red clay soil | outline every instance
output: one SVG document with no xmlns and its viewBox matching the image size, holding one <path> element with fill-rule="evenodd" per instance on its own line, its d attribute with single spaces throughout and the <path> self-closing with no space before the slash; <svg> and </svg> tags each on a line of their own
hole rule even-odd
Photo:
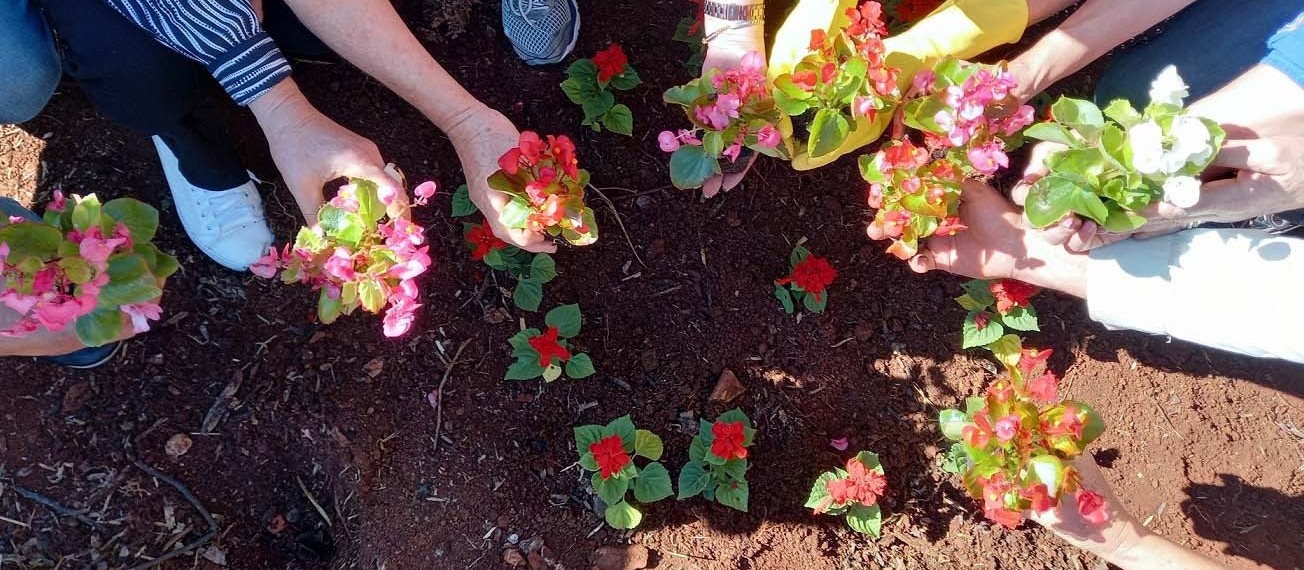
<svg viewBox="0 0 1304 570">
<path fill-rule="evenodd" d="M 867 208 L 850 160 L 806 175 L 763 160 L 742 187 L 709 201 L 671 189 L 654 133 L 682 122 L 658 100 L 662 90 L 685 80 L 686 46 L 668 43 L 684 2 L 585 1 L 581 55 L 619 40 L 648 84 L 622 96 L 636 111 L 636 138 L 581 131 L 579 110 L 562 98 L 559 69 L 521 66 L 497 30 L 495 2 L 481 2 L 450 24 L 438 5 L 403 5 L 403 13 L 457 78 L 524 128 L 575 135 L 583 162 L 620 212 L 637 258 L 608 208 L 596 201 L 605 236 L 596 246 L 558 253 L 559 278 L 547 287 L 545 305 L 580 302 L 587 319 L 578 347 L 592 354 L 600 372 L 586 381 L 503 382 L 512 331 L 542 317 L 510 309 L 484 267 L 468 259 L 445 192 L 417 217 L 428 225 L 437 266 L 423 283 L 424 305 L 416 332 L 398 341 L 383 340 L 378 319 L 358 315 L 324 328 L 311 323 L 312 299 L 305 291 L 226 271 L 209 261 L 184 237 L 148 140 L 100 120 L 75 86 L 66 85 L 39 119 L 0 132 L 0 185 L 8 195 L 44 203 L 52 188 L 145 198 L 163 209 L 162 246 L 182 258 L 184 270 L 168 283 L 165 321 L 100 370 L 75 372 L 25 359 L 5 360 L 0 384 L 0 567 L 127 568 L 201 536 L 207 527 L 176 490 L 131 466 L 133 454 L 189 486 L 218 524 L 212 548 L 163 565 L 173 568 L 296 569 L 503 568 L 516 561 L 533 568 L 587 568 L 599 547 L 632 544 L 648 548 L 650 567 L 662 569 L 1094 568 L 1098 560 L 1066 548 L 1040 527 L 1010 531 L 990 526 L 940 466 L 936 412 L 982 389 L 996 370 L 982 355 L 959 350 L 958 278 L 917 275 L 862 236 Z M 1304 558 L 1304 367 L 1230 355 L 1167 339 L 1101 329 L 1077 301 L 1045 293 L 1037 299 L 1045 331 L 1032 341 L 1057 350 L 1051 367 L 1065 376 L 1067 393 L 1095 405 L 1110 426 L 1093 450 L 1126 505 L 1154 530 L 1234 567 L 1298 568 Z M 621 533 L 605 528 L 576 465 L 570 427 L 632 414 L 638 425 L 663 434 L 672 473 L 685 462 L 693 417 L 713 417 L 726 408 L 707 401 L 715 380 L 728 367 L 747 389 L 737 401 L 760 429 L 752 457 L 750 514 L 693 501 L 653 504 L 637 532 Z M 296 72 L 309 97 L 331 116 L 373 140 L 415 180 L 435 179 L 451 190 L 462 176 L 449 143 L 411 108 L 345 64 L 304 64 Z M 890 482 L 882 540 L 855 535 L 839 520 L 812 516 L 801 504 L 815 476 L 861 448 L 880 452 Z M 785 272 L 790 246 L 802 237 L 841 271 L 825 316 L 789 318 L 772 297 L 771 281 Z M 229 128 L 257 173 L 275 173 L 250 117 L 232 111 Z M 283 188 L 266 189 L 269 216 L 280 239 L 290 238 L 299 218 Z M 97 530 L 18 495 L 20 485 L 94 518 Z M 441 435 L 428 399 L 460 344 L 468 343 L 445 385 Z M 164 453 L 167 440 L 186 433 L 194 445 L 176 460 Z M 211 434 L 199 434 L 215 401 L 226 403 Z M 846 436 L 853 449 L 838 453 L 828 440 Z M 462 31 L 456 40 L 439 38 L 452 25 Z"/>
</svg>

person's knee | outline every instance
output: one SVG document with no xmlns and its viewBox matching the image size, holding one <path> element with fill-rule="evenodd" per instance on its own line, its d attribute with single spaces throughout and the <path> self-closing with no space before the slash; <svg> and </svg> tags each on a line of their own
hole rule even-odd
<svg viewBox="0 0 1304 570">
<path fill-rule="evenodd" d="M 60 75 L 57 69 L 27 70 L 22 81 L 6 81 L 0 88 L 0 124 L 12 124 L 26 122 L 36 117 L 44 108 L 52 96 L 58 84 Z"/>
<path fill-rule="evenodd" d="M 2 32 L 8 35 L 0 43 L 5 52 L 0 58 L 0 124 L 10 124 L 24 122 L 33 118 L 45 107 L 56 89 L 62 74 L 60 61 L 46 30 L 36 29 L 10 29 Z"/>
</svg>

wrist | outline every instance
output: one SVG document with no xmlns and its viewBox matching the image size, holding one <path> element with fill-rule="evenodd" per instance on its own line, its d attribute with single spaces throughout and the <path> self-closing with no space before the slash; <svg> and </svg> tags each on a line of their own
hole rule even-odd
<svg viewBox="0 0 1304 570">
<path fill-rule="evenodd" d="M 1084 254 L 1071 253 L 1063 247 L 1051 244 L 1035 231 L 1025 231 L 1023 242 L 1027 253 L 1026 258 L 1016 264 L 1010 277 L 1043 288 L 1056 290 L 1082 298 L 1086 298 L 1087 266 L 1090 258 Z"/>
<path fill-rule="evenodd" d="M 302 124 L 318 112 L 305 97 L 293 80 L 288 79 L 280 82 L 249 105 L 259 124 L 269 139 L 296 125 Z"/>
<path fill-rule="evenodd" d="M 764 44 L 764 4 L 762 0 L 707 0 L 708 4 L 715 5 L 705 7 L 704 23 L 703 30 L 709 46 L 717 51 L 725 51 L 742 53 L 755 50 Z"/>
</svg>

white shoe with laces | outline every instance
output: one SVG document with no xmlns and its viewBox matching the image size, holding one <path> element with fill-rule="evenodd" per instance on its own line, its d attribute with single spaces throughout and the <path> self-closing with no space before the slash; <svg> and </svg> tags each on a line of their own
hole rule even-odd
<svg viewBox="0 0 1304 570">
<path fill-rule="evenodd" d="M 261 198 L 253 181 L 225 191 L 212 191 L 199 188 L 189 182 L 181 172 L 176 156 L 160 137 L 154 135 L 153 139 L 172 195 L 176 210 L 188 235 L 198 248 L 219 264 L 236 271 L 247 271 L 248 267 L 267 252 L 273 241 L 273 235 L 266 222 Z"/>
</svg>

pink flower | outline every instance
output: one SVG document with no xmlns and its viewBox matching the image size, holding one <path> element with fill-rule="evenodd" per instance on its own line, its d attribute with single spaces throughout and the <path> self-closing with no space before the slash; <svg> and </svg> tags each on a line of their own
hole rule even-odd
<svg viewBox="0 0 1304 570">
<path fill-rule="evenodd" d="M 33 276 L 32 286 L 32 294 L 39 296 L 54 292 L 56 279 L 58 271 L 57 267 L 53 265 L 48 265 Z"/>
<path fill-rule="evenodd" d="M 681 129 L 678 133 L 678 138 L 685 144 L 696 146 L 702 145 L 702 141 L 698 137 L 695 132 L 691 130 Z"/>
<path fill-rule="evenodd" d="M 422 206 L 426 205 L 431 197 L 433 197 L 437 190 L 437 186 L 435 182 L 431 181 L 427 181 L 420 184 L 413 190 L 416 197 L 414 204 L 418 206 Z"/>
<path fill-rule="evenodd" d="M 140 334 L 150 330 L 149 321 L 152 320 L 158 321 L 161 317 L 161 308 L 156 302 L 149 302 L 129 305 L 124 305 L 119 307 L 121 311 L 130 317 L 132 324 L 134 334 Z"/>
<path fill-rule="evenodd" d="M 839 451 L 843 451 L 847 450 L 849 446 L 849 442 L 847 437 L 843 437 L 835 439 L 831 439 L 829 443 L 835 449 Z"/>
<path fill-rule="evenodd" d="M 1019 432 L 1020 420 L 1017 414 L 1010 414 L 996 421 L 994 427 L 994 431 L 1000 441 L 1007 442 L 1017 436 Z"/>
<path fill-rule="evenodd" d="M 389 307 L 383 319 L 383 331 L 385 336 L 392 338 L 401 336 L 409 331 L 415 319 L 415 310 L 422 306 L 409 298 L 403 297 Z"/>
<path fill-rule="evenodd" d="M 912 89 L 921 93 L 925 93 L 931 90 L 936 78 L 935 72 L 929 70 L 917 72 L 913 79 L 912 85 Z"/>
<path fill-rule="evenodd" d="M 1101 525 L 1109 520 L 1109 514 L 1103 496 L 1098 493 L 1086 490 L 1082 490 L 1077 493 L 1077 506 L 1084 519 L 1097 525 Z"/>
<path fill-rule="evenodd" d="M 356 188 L 355 184 L 347 184 L 339 188 L 335 197 L 329 202 L 331 206 L 341 210 L 356 212 L 359 208 L 359 203 L 357 199 Z"/>
<path fill-rule="evenodd" d="M 37 303 L 34 312 L 36 320 L 49 331 L 60 331 L 80 316 L 82 307 L 75 299 L 67 298 L 66 300 L 56 301 L 44 301 Z"/>
<path fill-rule="evenodd" d="M 269 279 L 274 277 L 280 267 L 280 259 L 277 251 L 275 247 L 270 247 L 268 254 L 260 258 L 250 266 L 250 271 L 257 276 L 262 278 Z"/>
<path fill-rule="evenodd" d="M 327 259 L 322 268 L 327 275 L 340 281 L 351 281 L 356 279 L 356 273 L 354 269 L 354 261 L 348 249 L 343 247 L 337 247 L 332 256 Z"/>
<path fill-rule="evenodd" d="M 682 144 L 677 136 L 669 130 L 663 131 L 658 135 L 658 143 L 661 150 L 668 153 L 676 151 Z"/>
<path fill-rule="evenodd" d="M 741 153 L 742 146 L 738 144 L 733 144 L 723 150 L 722 156 L 730 158 L 730 162 L 736 162 Z"/>
<path fill-rule="evenodd" d="M 778 130 L 771 124 L 766 123 L 757 133 L 757 144 L 766 148 L 775 148 L 780 144 L 782 139 Z"/>
<path fill-rule="evenodd" d="M 6 242 L 0 242 L 0 266 L 5 264 L 8 256 L 11 252 L 10 245 Z"/>
<path fill-rule="evenodd" d="M 967 155 L 974 168 L 985 175 L 992 175 L 1002 168 L 1009 167 L 1009 158 L 1004 152 L 1000 141 L 995 139 L 985 144 L 970 148 Z"/>
<path fill-rule="evenodd" d="M 107 267 L 107 261 L 117 247 L 127 242 L 124 238 L 103 239 L 100 229 L 96 226 L 92 226 L 86 233 L 79 245 L 79 255 L 95 268 L 100 271 L 104 271 Z"/>
<path fill-rule="evenodd" d="M 40 298 L 34 295 L 22 295 L 13 289 L 9 289 L 0 295 L 0 303 L 21 315 L 25 315 L 33 308 Z"/>
<path fill-rule="evenodd" d="M 876 183 L 871 183 L 868 188 L 868 195 L 867 202 L 870 207 L 876 209 L 882 208 L 884 197 L 883 187 L 882 184 Z"/>
<path fill-rule="evenodd" d="M 852 111 L 853 117 L 863 117 L 869 120 L 873 121 L 876 111 L 874 104 L 874 98 L 866 96 L 859 96 L 853 102 Z"/>
<path fill-rule="evenodd" d="M 411 256 L 390 268 L 389 275 L 397 278 L 401 280 L 409 280 L 424 273 L 433 262 L 427 253 L 428 249 L 424 247 L 413 252 Z"/>
<path fill-rule="evenodd" d="M 1014 114 L 1005 119 L 1003 127 L 1003 134 L 1006 136 L 1011 136 L 1033 123 L 1035 119 L 1035 109 L 1029 105 L 1022 105 Z"/>
<path fill-rule="evenodd" d="M 766 63 L 764 56 L 760 52 L 754 51 L 748 51 L 740 61 L 739 71 L 751 75 L 759 74 L 765 71 Z"/>
<path fill-rule="evenodd" d="M 725 130 L 728 126 L 728 117 L 715 106 L 699 106 L 695 108 L 695 116 L 699 122 L 716 130 Z"/>
<path fill-rule="evenodd" d="M 47 205 L 47 211 L 53 211 L 51 212 L 61 213 L 66 210 L 66 198 L 60 189 L 54 189 L 51 201 Z"/>
</svg>

